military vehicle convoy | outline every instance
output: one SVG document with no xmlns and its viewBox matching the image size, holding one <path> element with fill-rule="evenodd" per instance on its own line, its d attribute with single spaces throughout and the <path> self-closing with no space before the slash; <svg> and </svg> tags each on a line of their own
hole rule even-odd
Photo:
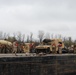
<svg viewBox="0 0 76 75">
<path fill-rule="evenodd" d="M 60 49 L 64 48 L 64 44 L 61 39 L 44 39 L 42 43 L 39 45 L 35 47 L 35 52 L 38 53 L 42 52 L 45 53 L 59 53 L 59 48 L 62 48 Z"/>
<path fill-rule="evenodd" d="M 59 53 L 70 53 L 69 51 L 70 49 L 69 50 L 66 48 L 64 48 L 64 44 L 62 40 L 63 39 L 44 39 L 39 45 L 37 44 L 36 46 L 36 43 L 21 43 L 23 44 L 19 43 L 18 42 L 17 53 L 45 53 L 47 54 L 52 53 L 56 53 L 54 54 Z M 12 42 L 10 42 L 6 40 L 0 40 L 0 53 L 12 53 L 13 51 Z M 74 52 L 75 54 L 76 52 L 76 47 L 75 47 L 73 52 L 72 53 Z M 61 52 L 61 51 L 62 51 L 63 52 Z"/>
</svg>

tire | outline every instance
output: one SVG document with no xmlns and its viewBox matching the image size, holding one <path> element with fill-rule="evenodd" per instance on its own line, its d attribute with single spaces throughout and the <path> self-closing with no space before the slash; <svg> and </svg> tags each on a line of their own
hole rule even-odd
<svg viewBox="0 0 76 75">
<path fill-rule="evenodd" d="M 35 48 L 35 53 L 38 54 L 40 52 L 36 49 Z"/>
<path fill-rule="evenodd" d="M 47 48 L 46 51 L 47 54 L 50 54 L 50 48 Z"/>
</svg>

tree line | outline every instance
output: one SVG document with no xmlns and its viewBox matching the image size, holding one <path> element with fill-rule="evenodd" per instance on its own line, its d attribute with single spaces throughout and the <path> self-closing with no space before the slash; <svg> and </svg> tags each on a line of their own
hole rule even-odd
<svg viewBox="0 0 76 75">
<path fill-rule="evenodd" d="M 13 33 L 12 36 L 8 33 L 2 33 L 4 32 L 0 31 L 0 39 L 5 39 L 11 42 L 14 42 L 12 41 L 16 40 L 20 42 L 28 42 L 26 43 L 33 42 L 40 42 L 38 43 L 43 42 L 41 41 L 45 38 L 46 39 L 51 39 L 55 38 L 58 39 L 62 39 L 66 47 L 67 46 L 68 47 L 72 45 L 76 44 L 76 40 L 72 40 L 72 37 L 62 37 L 61 33 L 60 35 L 56 35 L 48 33 L 45 34 L 45 32 L 41 30 L 39 32 L 38 30 L 38 35 L 37 36 L 38 40 L 36 39 L 34 39 L 33 35 L 34 35 L 31 31 L 30 35 L 25 36 L 25 34 L 20 33 L 22 32 Z M 25 40 L 25 38 L 26 38 L 26 39 Z"/>
</svg>

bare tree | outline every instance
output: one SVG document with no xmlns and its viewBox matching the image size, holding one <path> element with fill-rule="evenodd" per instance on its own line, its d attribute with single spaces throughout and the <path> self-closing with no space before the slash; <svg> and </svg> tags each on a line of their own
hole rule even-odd
<svg viewBox="0 0 76 75">
<path fill-rule="evenodd" d="M 22 36 L 21 32 L 18 32 L 17 35 L 17 39 L 20 43 L 21 41 Z"/>
<path fill-rule="evenodd" d="M 56 40 L 57 39 L 57 35 L 55 35 Z"/>
<path fill-rule="evenodd" d="M 62 38 L 61 34 L 59 34 L 58 37 L 60 40 Z"/>
<path fill-rule="evenodd" d="M 29 34 L 27 37 L 27 41 L 25 42 L 29 43 L 30 39 L 29 41 Z"/>
<path fill-rule="evenodd" d="M 13 33 L 13 36 L 16 40 L 16 33 Z"/>
<path fill-rule="evenodd" d="M 74 40 L 74 44 L 76 44 L 76 40 Z"/>
<path fill-rule="evenodd" d="M 72 44 L 72 38 L 70 37 L 68 37 L 69 41 L 68 39 L 69 42 L 70 47 Z"/>
<path fill-rule="evenodd" d="M 10 36 L 9 32 L 6 37 L 8 39 Z"/>
<path fill-rule="evenodd" d="M 51 36 L 52 40 L 54 37 L 54 35 L 52 33 Z"/>
<path fill-rule="evenodd" d="M 3 33 L 4 32 L 0 31 L 0 39 L 4 38 L 3 37 Z"/>
<path fill-rule="evenodd" d="M 44 31 L 39 31 L 38 34 L 39 41 L 42 42 L 44 35 Z"/>
<path fill-rule="evenodd" d="M 6 38 L 5 34 L 7 33 L 3 33 L 1 30 L 0 32 L 0 39 L 5 39 Z"/>
<path fill-rule="evenodd" d="M 24 43 L 25 38 L 25 34 L 23 34 L 22 36 L 22 40 Z"/>
<path fill-rule="evenodd" d="M 45 37 L 46 39 L 50 39 L 50 33 L 46 33 Z"/>
<path fill-rule="evenodd" d="M 4 39 L 6 39 L 7 35 L 8 34 L 4 33 L 3 38 Z"/>
<path fill-rule="evenodd" d="M 33 33 L 31 31 L 30 36 L 30 42 L 34 41 L 33 40 L 32 36 L 33 38 Z"/>
</svg>

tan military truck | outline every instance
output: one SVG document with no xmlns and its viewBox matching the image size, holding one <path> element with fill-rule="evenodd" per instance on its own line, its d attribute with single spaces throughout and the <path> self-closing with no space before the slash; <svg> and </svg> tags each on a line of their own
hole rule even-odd
<svg viewBox="0 0 76 75">
<path fill-rule="evenodd" d="M 0 53 L 11 53 L 12 51 L 12 43 L 6 40 L 0 40 Z"/>
<path fill-rule="evenodd" d="M 52 52 L 57 53 L 58 52 L 59 46 L 61 43 L 61 48 L 64 48 L 64 44 L 61 39 L 44 39 L 42 43 L 39 45 L 35 47 L 35 52 L 38 53 L 42 53 L 40 52 L 47 53 L 54 53 Z"/>
<path fill-rule="evenodd" d="M 11 42 L 4 40 L 0 40 L 0 44 L 8 45 L 11 46 L 13 44 Z"/>
</svg>

